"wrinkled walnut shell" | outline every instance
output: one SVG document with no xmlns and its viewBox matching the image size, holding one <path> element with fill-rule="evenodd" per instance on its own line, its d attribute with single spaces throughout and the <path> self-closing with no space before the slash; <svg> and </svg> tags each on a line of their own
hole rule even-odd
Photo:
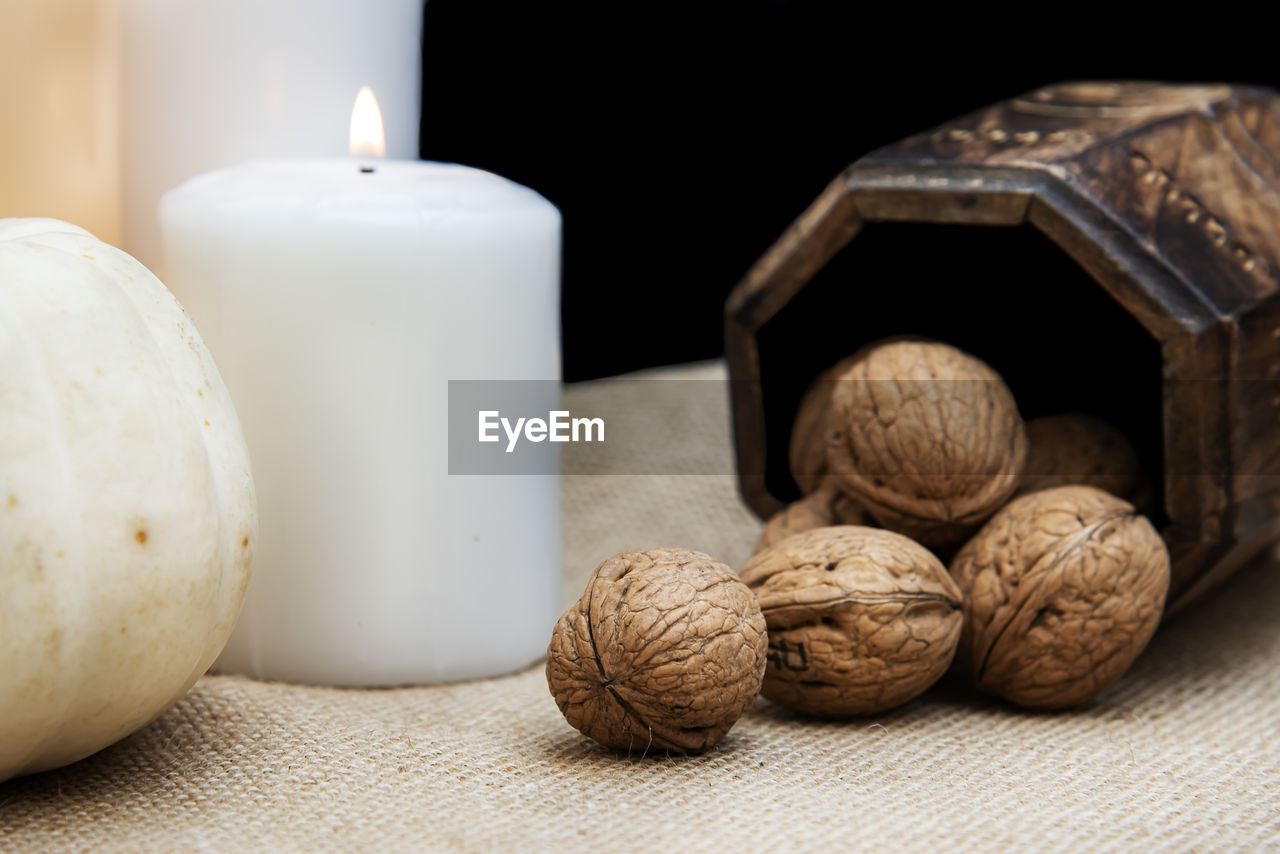
<svg viewBox="0 0 1280 854">
<path fill-rule="evenodd" d="M 1054 710 L 1089 700 L 1117 680 L 1146 645 L 1159 623 L 1169 583 L 1169 557 L 1164 543 L 1149 522 L 1123 500 L 1090 486 L 1063 486 L 1022 496 L 999 511 L 955 557 L 950 570 L 965 594 L 965 626 L 959 653 L 979 687 L 1025 706 Z"/>
<path fill-rule="evenodd" d="M 788 537 L 749 560 L 740 577 L 755 593 L 768 624 L 769 658 L 762 693 L 772 701 L 806 713 L 829 717 L 879 713 L 900 705 L 921 693 L 940 677 L 952 660 L 962 628 L 961 597 L 957 587 L 935 555 L 910 539 L 888 531 L 856 526 L 818 528 Z"/>
<path fill-rule="evenodd" d="M 789 465 L 793 478 L 803 494 L 807 496 L 823 485 L 827 471 L 826 446 L 828 425 L 834 381 L 850 367 L 859 354 L 854 354 L 823 371 L 809 386 L 802 397 L 795 416 L 789 446 Z"/>
<path fill-rule="evenodd" d="M 987 364 L 950 346 L 934 342 L 902 340 L 868 347 L 834 384 L 827 448 L 830 477 L 885 527 L 904 534 L 931 548 L 944 549 L 958 545 L 1013 494 L 1026 461 L 1027 445 L 1026 429 L 1008 386 Z"/>
<path fill-rule="evenodd" d="M 861 525 L 866 523 L 866 514 L 855 502 L 833 485 L 826 483 L 808 496 L 790 504 L 770 518 L 764 527 L 752 554 L 758 553 L 791 535 L 816 528 L 838 525 Z"/>
<path fill-rule="evenodd" d="M 1151 484 L 1142 469 L 1135 448 L 1120 431 L 1101 419 L 1088 414 L 1063 414 L 1032 419 L 1026 423 L 1029 449 L 1023 477 L 1015 496 L 1063 485 L 1088 485 L 1104 490 L 1141 508 L 1148 506 L 1151 500 Z"/>
<path fill-rule="evenodd" d="M 664 750 L 695 754 L 716 745 L 754 701 L 760 689 L 767 653 L 766 624 L 753 595 L 728 566 L 700 552 L 674 548 L 624 552 L 605 561 L 595 570 L 581 599 L 558 620 L 549 648 L 546 672 L 550 690 L 567 721 L 582 733 L 608 747 L 628 751 Z"/>
</svg>

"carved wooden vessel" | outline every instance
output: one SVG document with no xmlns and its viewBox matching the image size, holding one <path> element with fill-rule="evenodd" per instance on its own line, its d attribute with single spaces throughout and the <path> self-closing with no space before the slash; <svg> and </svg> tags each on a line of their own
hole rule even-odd
<svg viewBox="0 0 1280 854">
<path fill-rule="evenodd" d="M 952 343 L 986 360 L 1007 379 L 1026 418 L 1066 411 L 1090 411 L 1111 421 L 1134 440 L 1164 499 L 1156 519 L 1173 557 L 1172 614 L 1280 536 L 1280 101 L 1272 91 L 1234 86 L 1178 86 L 1142 83 L 1070 83 L 1047 88 L 991 107 L 872 153 L 843 172 L 760 260 L 731 294 L 725 313 L 740 484 L 745 500 L 763 517 L 799 494 L 786 466 L 791 421 L 803 390 L 818 372 L 867 342 L 892 334 L 922 334 Z"/>
</svg>

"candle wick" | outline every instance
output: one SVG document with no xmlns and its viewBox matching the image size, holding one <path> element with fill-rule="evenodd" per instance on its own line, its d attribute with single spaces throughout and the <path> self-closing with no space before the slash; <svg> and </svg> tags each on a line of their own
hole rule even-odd
<svg viewBox="0 0 1280 854">
<path fill-rule="evenodd" d="M 371 165 L 361 165 L 359 168 L 361 173 L 366 174 L 371 174 L 375 172 L 375 167 Z"/>
</svg>

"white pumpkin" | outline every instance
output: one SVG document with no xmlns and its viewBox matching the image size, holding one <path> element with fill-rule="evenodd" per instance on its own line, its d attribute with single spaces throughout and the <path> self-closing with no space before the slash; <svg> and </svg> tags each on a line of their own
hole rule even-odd
<svg viewBox="0 0 1280 854">
<path fill-rule="evenodd" d="M 0 780 L 69 763 L 91 754 L 143 726 L 184 695 L 216 658 L 234 626 L 246 586 L 257 533 L 257 507 L 247 451 L 230 397 L 189 317 L 157 278 L 132 257 L 70 224 L 48 219 L 0 219 Z"/>
</svg>

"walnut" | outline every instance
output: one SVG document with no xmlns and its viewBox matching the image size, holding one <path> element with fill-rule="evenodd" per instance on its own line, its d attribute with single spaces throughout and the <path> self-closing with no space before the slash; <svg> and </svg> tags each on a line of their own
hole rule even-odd
<svg viewBox="0 0 1280 854">
<path fill-rule="evenodd" d="M 1026 430 L 1009 389 L 997 374 L 983 362 L 949 346 L 933 342 L 901 340 L 868 347 L 834 384 L 827 448 L 830 477 L 884 526 L 940 551 L 960 544 L 1014 492 L 1025 463 L 1027 448 Z"/>
<path fill-rule="evenodd" d="M 1123 434 L 1102 419 L 1087 414 L 1066 414 L 1037 418 L 1026 422 L 1029 447 L 1023 478 L 1015 494 L 1019 495 L 1057 486 L 1075 484 L 1094 486 L 1126 500 L 1142 509 L 1151 503 L 1151 485 L 1142 469 L 1136 450 Z"/>
<path fill-rule="evenodd" d="M 789 448 L 789 465 L 793 478 L 803 494 L 808 495 L 816 490 L 823 484 L 827 470 L 826 451 L 827 431 L 834 381 L 850 367 L 859 354 L 855 354 L 844 359 L 822 372 L 809 386 L 802 397 L 793 424 Z"/>
<path fill-rule="evenodd" d="M 860 506 L 833 485 L 828 482 L 806 497 L 788 505 L 768 520 L 755 546 L 754 553 L 758 553 L 790 535 L 815 528 L 837 525 L 860 525 L 866 522 L 866 515 Z"/>
<path fill-rule="evenodd" d="M 1018 497 L 995 515 L 957 555 L 950 570 L 965 593 L 965 626 L 958 657 L 969 667 L 978 686 L 1021 705 L 1049 709 L 1068 707 L 1088 700 L 1117 680 L 1142 650 L 1158 625 L 1169 584 L 1169 555 L 1155 528 L 1126 501 L 1090 486 L 1062 486 Z"/>
<path fill-rule="evenodd" d="M 918 543 L 890 531 L 856 526 L 838 526 L 810 530 L 787 538 L 752 558 L 741 571 L 742 580 L 754 590 L 768 624 L 769 662 L 762 693 L 776 703 L 807 713 L 828 717 L 880 713 L 906 702 L 926 689 L 947 669 L 955 652 L 962 624 L 960 591 L 937 558 Z"/>
<path fill-rule="evenodd" d="M 673 547 L 618 553 L 597 566 L 582 597 L 558 621 L 549 646 L 546 672 L 550 690 L 568 723 L 604 746 L 627 751 L 657 749 L 698 754 L 718 743 L 759 694 L 768 649 L 765 622 L 755 598 L 730 567 L 700 552 Z"/>
</svg>

